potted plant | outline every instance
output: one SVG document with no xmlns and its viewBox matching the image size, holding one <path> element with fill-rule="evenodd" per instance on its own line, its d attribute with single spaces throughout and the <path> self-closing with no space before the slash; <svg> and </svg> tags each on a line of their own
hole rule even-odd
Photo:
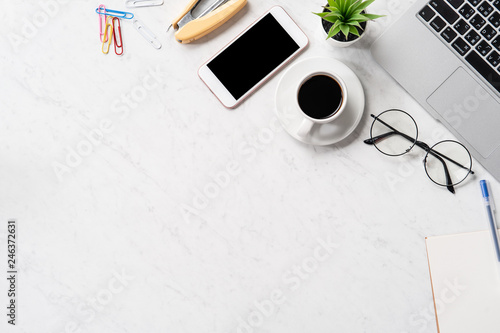
<svg viewBox="0 0 500 333">
<path fill-rule="evenodd" d="M 328 4 L 324 8 L 322 13 L 313 13 L 321 18 L 322 26 L 327 36 L 326 39 L 332 41 L 337 47 L 346 47 L 360 40 L 365 34 L 366 27 L 368 21 L 384 16 L 366 13 L 366 8 L 376 0 L 328 0 Z"/>
</svg>

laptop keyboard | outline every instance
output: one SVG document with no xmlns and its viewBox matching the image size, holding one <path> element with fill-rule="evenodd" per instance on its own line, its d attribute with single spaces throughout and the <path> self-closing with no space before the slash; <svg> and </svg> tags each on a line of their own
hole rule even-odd
<svg viewBox="0 0 500 333">
<path fill-rule="evenodd" d="M 494 89 L 500 93 L 500 0 L 432 0 L 417 14 L 420 18 L 440 39 L 444 43 L 458 55 L 464 62 L 477 71 Z"/>
</svg>

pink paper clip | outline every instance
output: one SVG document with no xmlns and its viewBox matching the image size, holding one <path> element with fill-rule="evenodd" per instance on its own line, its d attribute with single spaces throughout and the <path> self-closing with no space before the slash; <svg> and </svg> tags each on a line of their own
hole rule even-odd
<svg viewBox="0 0 500 333">
<path fill-rule="evenodd" d="M 98 14 L 99 24 L 100 41 L 103 42 L 107 42 L 107 38 L 108 38 L 107 34 L 104 33 L 103 28 L 106 24 L 106 16 L 104 13 L 106 12 L 106 8 L 105 5 L 101 4 L 100 6 L 99 4 L 98 10 L 99 16 Z M 104 39 L 103 41 L 103 37 L 104 35 Z"/>
</svg>

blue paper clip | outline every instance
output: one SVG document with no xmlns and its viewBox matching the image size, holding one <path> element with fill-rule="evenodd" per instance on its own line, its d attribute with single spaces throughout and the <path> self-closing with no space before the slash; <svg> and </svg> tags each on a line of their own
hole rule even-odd
<svg viewBox="0 0 500 333">
<path fill-rule="evenodd" d="M 116 17 L 126 19 L 131 19 L 135 16 L 134 15 L 133 13 L 120 11 L 108 9 L 103 9 L 102 7 L 96 9 L 96 13 L 101 14 L 101 15 L 104 14 L 104 15 Z"/>
</svg>

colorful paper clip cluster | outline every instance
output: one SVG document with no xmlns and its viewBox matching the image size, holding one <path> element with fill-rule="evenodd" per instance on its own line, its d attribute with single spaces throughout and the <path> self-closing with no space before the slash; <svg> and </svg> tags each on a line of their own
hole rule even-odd
<svg viewBox="0 0 500 333">
<path fill-rule="evenodd" d="M 102 45 L 101 49 L 104 54 L 108 54 L 111 46 L 111 43 L 114 42 L 114 49 L 116 55 L 123 55 L 123 42 L 121 30 L 121 18 L 126 19 L 132 19 L 135 15 L 132 13 L 119 11 L 107 9 L 102 3 L 96 10 L 99 16 L 100 42 L 101 40 Z"/>
</svg>

